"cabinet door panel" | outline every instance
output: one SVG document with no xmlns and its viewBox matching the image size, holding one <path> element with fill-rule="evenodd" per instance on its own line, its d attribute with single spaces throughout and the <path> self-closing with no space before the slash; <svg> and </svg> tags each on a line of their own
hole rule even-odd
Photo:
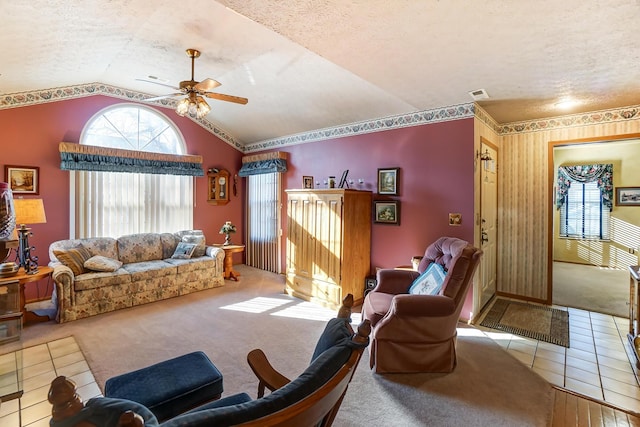
<svg viewBox="0 0 640 427">
<path fill-rule="evenodd" d="M 287 251 L 287 269 L 290 274 L 295 274 L 307 277 L 311 277 L 311 270 L 315 238 L 313 236 L 314 225 L 313 210 L 313 206 L 309 198 L 303 197 L 298 198 L 290 198 L 288 204 L 288 228 Z"/>
<path fill-rule="evenodd" d="M 323 195 L 319 197 L 315 204 L 316 243 L 315 248 L 315 262 L 313 272 L 313 278 L 326 281 L 336 284 L 340 282 L 341 260 L 341 250 L 342 246 L 341 242 L 342 226 L 341 216 L 342 212 L 342 197 L 328 196 Z"/>
</svg>

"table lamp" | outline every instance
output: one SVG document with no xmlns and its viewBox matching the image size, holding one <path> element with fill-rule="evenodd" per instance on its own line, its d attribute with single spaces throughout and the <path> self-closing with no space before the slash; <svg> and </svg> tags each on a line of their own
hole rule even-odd
<svg viewBox="0 0 640 427">
<path fill-rule="evenodd" d="M 14 207 L 16 215 L 16 224 L 21 224 L 17 230 L 19 235 L 19 245 L 18 254 L 20 266 L 23 267 L 27 274 L 35 274 L 38 270 L 38 257 L 31 257 L 31 250 L 36 247 L 30 247 L 28 239 L 32 234 L 30 228 L 26 227 L 26 224 L 31 224 L 46 223 L 46 216 L 42 199 L 14 199 Z"/>
</svg>

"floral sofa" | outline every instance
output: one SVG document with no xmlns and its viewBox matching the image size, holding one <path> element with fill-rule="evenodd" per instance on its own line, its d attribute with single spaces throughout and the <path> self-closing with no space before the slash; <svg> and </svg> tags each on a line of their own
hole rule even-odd
<svg viewBox="0 0 640 427">
<path fill-rule="evenodd" d="M 54 293 L 52 300 L 57 307 L 56 320 L 61 323 L 211 288 L 222 286 L 224 282 L 223 270 L 224 250 L 217 247 L 205 246 L 204 236 L 196 231 L 184 231 L 176 233 L 146 233 L 123 236 L 116 239 L 107 237 L 63 240 L 54 242 L 49 247 L 50 265 L 53 269 Z M 195 235 L 199 234 L 199 244 L 190 244 L 194 252 L 185 254 L 183 243 Z"/>
</svg>

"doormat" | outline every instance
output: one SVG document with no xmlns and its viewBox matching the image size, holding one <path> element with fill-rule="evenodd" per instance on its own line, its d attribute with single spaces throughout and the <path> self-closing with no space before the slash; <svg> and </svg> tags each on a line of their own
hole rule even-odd
<svg viewBox="0 0 640 427">
<path fill-rule="evenodd" d="M 498 298 L 480 324 L 481 326 L 547 342 L 569 348 L 569 312 L 549 307 L 518 302 Z"/>
</svg>

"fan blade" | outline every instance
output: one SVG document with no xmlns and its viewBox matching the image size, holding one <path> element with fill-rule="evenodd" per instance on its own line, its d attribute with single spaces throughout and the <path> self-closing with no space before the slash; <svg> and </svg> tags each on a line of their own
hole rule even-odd
<svg viewBox="0 0 640 427">
<path fill-rule="evenodd" d="M 176 90 L 180 90 L 180 88 L 175 86 L 176 85 L 171 85 L 163 83 L 156 81 L 138 78 L 137 78 L 134 80 L 145 82 L 163 86 L 171 88 Z"/>
<path fill-rule="evenodd" d="M 237 103 L 239 104 L 243 104 L 243 105 L 248 103 L 248 99 L 246 98 L 239 97 L 230 95 L 209 92 L 204 94 L 207 97 L 220 100 Z"/>
<path fill-rule="evenodd" d="M 201 92 L 207 92 L 221 85 L 222 84 L 213 79 L 207 78 L 193 87 L 196 91 Z"/>
<path fill-rule="evenodd" d="M 174 94 L 170 94 L 154 97 L 145 99 L 144 101 L 154 101 L 172 97 L 181 96 L 185 95 L 182 93 L 172 93 Z"/>
</svg>

